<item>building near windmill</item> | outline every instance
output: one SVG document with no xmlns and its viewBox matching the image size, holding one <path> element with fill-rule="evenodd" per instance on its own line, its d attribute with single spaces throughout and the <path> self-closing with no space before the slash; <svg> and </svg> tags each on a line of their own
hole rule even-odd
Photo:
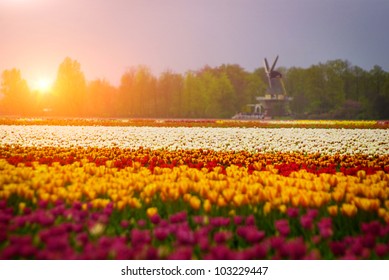
<svg viewBox="0 0 389 280">
<path fill-rule="evenodd" d="M 257 103 L 253 104 L 246 104 L 250 109 L 250 113 L 239 113 L 232 118 L 237 119 L 260 119 L 290 116 L 291 112 L 289 106 L 290 101 L 294 99 L 292 97 L 288 96 L 282 79 L 282 74 L 274 69 L 278 60 L 278 55 L 270 68 L 268 62 L 266 58 L 264 60 L 265 66 L 265 70 L 268 80 L 268 87 L 265 96 L 260 96 L 256 98 Z"/>
</svg>

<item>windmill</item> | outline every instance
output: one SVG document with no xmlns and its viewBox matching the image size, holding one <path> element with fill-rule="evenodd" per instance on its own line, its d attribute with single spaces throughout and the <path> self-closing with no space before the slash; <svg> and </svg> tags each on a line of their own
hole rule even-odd
<svg viewBox="0 0 389 280">
<path fill-rule="evenodd" d="M 249 104 L 245 105 L 249 108 L 250 113 L 239 113 L 232 117 L 238 119 L 259 119 L 279 117 L 283 117 L 291 115 L 291 112 L 289 106 L 289 102 L 294 98 L 287 96 L 281 73 L 275 70 L 275 67 L 279 57 L 278 54 L 270 69 L 268 61 L 265 57 L 264 61 L 265 65 L 265 70 L 268 80 L 269 85 L 265 96 L 256 96 L 256 104 Z"/>
<path fill-rule="evenodd" d="M 284 85 L 282 79 L 282 74 L 279 72 L 274 70 L 279 57 L 278 54 L 277 56 L 273 63 L 271 68 L 269 68 L 269 64 L 266 58 L 264 58 L 265 67 L 265 71 L 267 75 L 269 84 L 269 86 L 268 90 L 272 98 L 278 99 L 278 94 L 281 94 L 286 95 L 286 93 Z"/>
</svg>

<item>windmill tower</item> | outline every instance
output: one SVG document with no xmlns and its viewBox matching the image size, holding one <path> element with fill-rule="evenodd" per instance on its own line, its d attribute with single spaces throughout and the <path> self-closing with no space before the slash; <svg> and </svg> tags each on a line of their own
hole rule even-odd
<svg viewBox="0 0 389 280">
<path fill-rule="evenodd" d="M 266 117 L 272 118 L 275 117 L 280 117 L 290 115 L 289 103 L 293 98 L 289 97 L 286 92 L 281 73 L 275 70 L 275 67 L 279 57 L 278 54 L 272 65 L 270 69 L 269 64 L 266 58 L 264 59 L 265 69 L 266 74 L 268 79 L 268 88 L 266 93 L 264 97 L 257 97 L 258 104 L 256 104 L 256 108 L 261 108 L 261 113 Z"/>
</svg>

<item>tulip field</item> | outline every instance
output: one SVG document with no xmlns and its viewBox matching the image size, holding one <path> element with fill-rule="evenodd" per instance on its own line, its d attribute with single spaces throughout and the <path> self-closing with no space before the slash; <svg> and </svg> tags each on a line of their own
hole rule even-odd
<svg viewBox="0 0 389 280">
<path fill-rule="evenodd" d="M 115 120 L 96 121 L 78 119 L 66 121 L 65 120 L 0 120 L 0 259 L 126 259 L 130 260 L 163 259 L 246 259 L 389 259 L 389 122 L 363 121 L 272 121 L 192 120 Z"/>
</svg>

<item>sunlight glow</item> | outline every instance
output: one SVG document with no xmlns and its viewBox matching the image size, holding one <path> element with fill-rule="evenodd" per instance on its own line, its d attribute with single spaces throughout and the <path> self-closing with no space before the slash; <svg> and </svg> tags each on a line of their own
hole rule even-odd
<svg viewBox="0 0 389 280">
<path fill-rule="evenodd" d="M 52 82 L 47 78 L 40 78 L 36 80 L 33 86 L 33 90 L 34 89 L 42 93 L 46 93 L 49 92 L 52 86 Z"/>
</svg>

